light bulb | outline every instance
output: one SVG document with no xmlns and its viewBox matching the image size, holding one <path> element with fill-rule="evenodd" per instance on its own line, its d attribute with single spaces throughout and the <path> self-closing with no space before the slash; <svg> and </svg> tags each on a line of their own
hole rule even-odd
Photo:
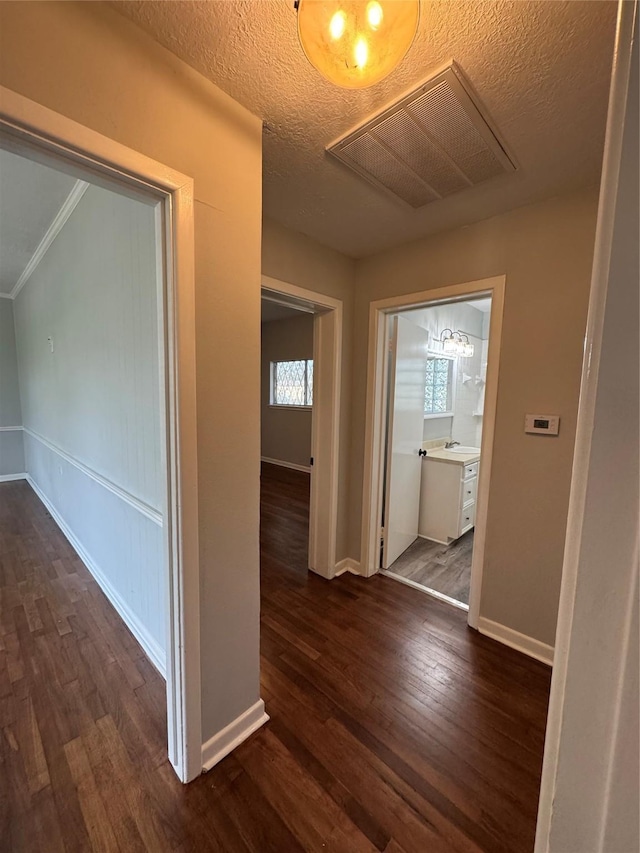
<svg viewBox="0 0 640 853">
<path fill-rule="evenodd" d="M 345 13 L 342 11 L 338 11 L 332 16 L 329 27 L 331 35 L 331 37 L 335 40 L 339 39 L 343 34 L 345 29 Z"/>
<path fill-rule="evenodd" d="M 366 66 L 368 57 L 368 48 L 366 40 L 361 36 L 356 42 L 354 49 L 355 64 L 357 68 L 363 68 Z"/>
<path fill-rule="evenodd" d="M 298 31 L 301 44 L 308 59 L 326 78 L 335 84 L 347 88 L 363 88 L 379 82 L 393 70 L 409 49 L 417 31 L 420 6 L 419 0 L 298 0 Z"/>
<path fill-rule="evenodd" d="M 377 30 L 381 24 L 384 16 L 382 8 L 377 0 L 371 0 L 367 6 L 367 20 L 372 29 Z"/>
</svg>

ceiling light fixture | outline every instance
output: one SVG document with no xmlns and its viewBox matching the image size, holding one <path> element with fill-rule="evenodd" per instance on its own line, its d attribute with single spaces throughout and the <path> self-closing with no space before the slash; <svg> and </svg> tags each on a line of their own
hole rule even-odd
<svg viewBox="0 0 640 853">
<path fill-rule="evenodd" d="M 472 357 L 474 354 L 474 344 L 471 343 L 467 335 L 459 330 L 455 332 L 447 328 L 442 331 L 440 338 L 443 352 L 447 354 L 458 355 L 464 357 Z"/>
<path fill-rule="evenodd" d="M 296 0 L 295 5 L 298 15 L 298 33 L 302 47 L 311 64 L 332 83 L 345 88 L 364 88 L 375 84 L 388 75 L 405 56 L 415 37 L 419 19 L 419 0 Z"/>
</svg>

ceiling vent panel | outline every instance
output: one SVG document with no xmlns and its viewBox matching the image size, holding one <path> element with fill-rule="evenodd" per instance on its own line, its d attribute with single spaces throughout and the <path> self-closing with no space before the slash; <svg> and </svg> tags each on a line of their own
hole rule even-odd
<svg viewBox="0 0 640 853">
<path fill-rule="evenodd" d="M 435 192 L 422 182 L 416 179 L 415 173 L 396 157 L 380 142 L 370 134 L 362 134 L 344 147 L 344 155 L 352 163 L 368 175 L 376 183 L 402 198 L 413 207 L 420 207 L 438 198 Z"/>
<path fill-rule="evenodd" d="M 430 200 L 455 192 L 471 184 L 447 156 L 430 140 L 406 111 L 402 110 L 393 114 L 376 126 L 372 135 L 380 139 L 397 156 L 426 184 L 430 186 L 435 192 Z"/>
<path fill-rule="evenodd" d="M 327 151 L 375 185 L 411 206 L 417 208 L 495 177 L 515 170 L 516 166 L 474 100 L 459 68 L 453 63 L 447 68 L 328 147 Z"/>
</svg>

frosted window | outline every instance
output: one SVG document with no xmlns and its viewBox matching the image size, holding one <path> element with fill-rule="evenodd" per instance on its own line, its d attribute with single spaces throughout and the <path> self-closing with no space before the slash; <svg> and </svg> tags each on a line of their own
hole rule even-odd
<svg viewBox="0 0 640 853">
<path fill-rule="evenodd" d="M 453 361 L 447 358 L 429 357 L 427 361 L 425 385 L 425 401 L 424 408 L 425 414 L 436 414 L 450 412 L 452 408 L 452 389 Z"/>
<path fill-rule="evenodd" d="M 313 398 L 313 360 L 293 360 L 287 361 L 272 362 L 272 387 L 271 404 L 286 406 L 312 406 Z"/>
</svg>

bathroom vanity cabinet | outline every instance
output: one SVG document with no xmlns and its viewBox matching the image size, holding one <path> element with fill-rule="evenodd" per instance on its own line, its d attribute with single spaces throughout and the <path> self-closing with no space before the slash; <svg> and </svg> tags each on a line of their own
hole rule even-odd
<svg viewBox="0 0 640 853">
<path fill-rule="evenodd" d="M 419 534 L 424 537 L 447 545 L 474 527 L 478 476 L 479 456 L 469 456 L 461 455 L 456 459 L 456 454 L 442 450 L 429 452 L 422 465 L 421 488 L 419 520 Z"/>
</svg>

